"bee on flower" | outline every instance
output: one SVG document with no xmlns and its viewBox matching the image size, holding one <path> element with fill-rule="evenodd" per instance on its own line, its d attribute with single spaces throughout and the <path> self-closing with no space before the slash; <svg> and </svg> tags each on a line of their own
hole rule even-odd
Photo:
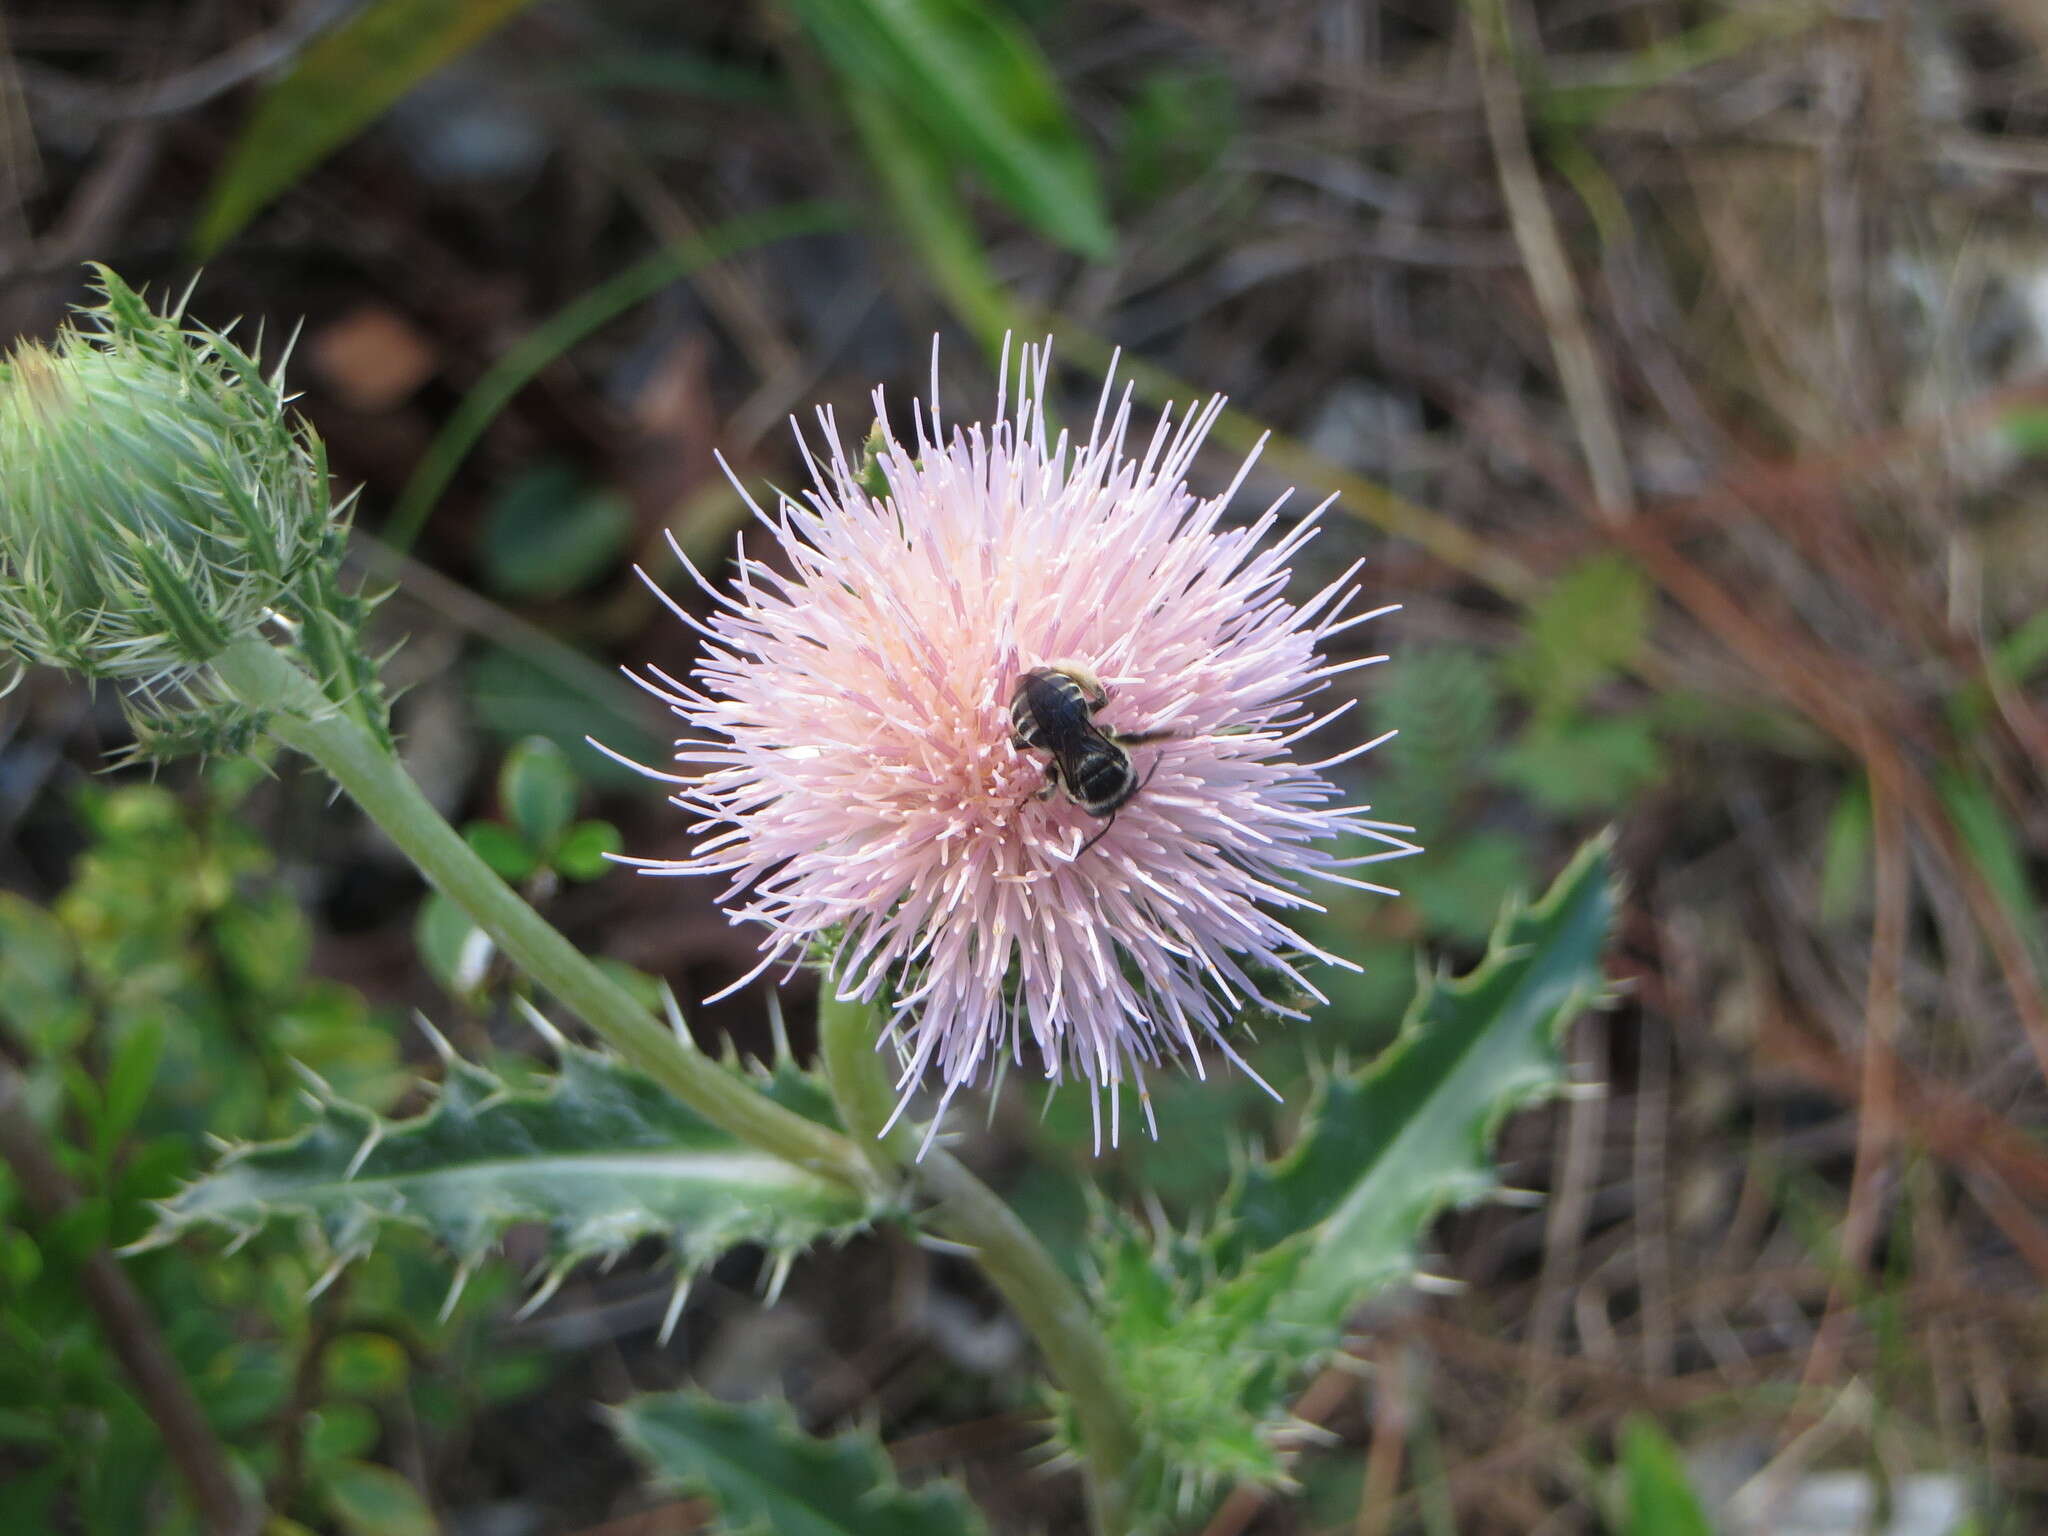
<svg viewBox="0 0 2048 1536">
<path fill-rule="evenodd" d="M 1053 1083 L 1077 1076 L 1109 1101 L 1115 1141 L 1120 1087 L 1146 1070 L 1211 1048 L 1242 1067 L 1229 1027 L 1252 1009 L 1298 1018 L 1294 998 L 1320 999 L 1303 963 L 1351 964 L 1308 943 L 1287 924 L 1320 879 L 1385 892 L 1345 870 L 1414 851 L 1399 828 L 1346 805 L 1324 771 L 1378 743 L 1308 762 L 1295 747 L 1350 706 L 1316 707 L 1332 676 L 1368 661 L 1325 661 L 1329 640 L 1389 609 L 1354 613 L 1356 564 L 1303 603 L 1288 598 L 1289 569 L 1328 503 L 1290 521 L 1282 498 L 1247 527 L 1224 522 L 1251 461 L 1217 497 L 1197 498 L 1185 478 L 1223 403 L 1216 399 L 1131 446 L 1131 393 L 1106 388 L 1084 441 L 1047 428 L 1047 349 L 1024 348 L 1012 408 L 999 396 L 994 424 L 945 431 L 934 390 L 906 444 L 878 426 L 868 467 L 848 459 L 830 412 L 820 412 L 825 458 L 803 449 L 814 487 L 755 513 L 780 546 L 775 564 L 741 551 L 730 591 L 683 564 L 716 605 L 704 621 L 665 599 L 705 643 L 687 682 L 655 670 L 646 682 L 692 732 L 676 746 L 673 803 L 697 817 L 695 851 L 679 861 L 634 860 L 649 874 L 722 876 L 728 914 L 762 930 L 755 975 L 829 947 L 831 985 L 842 998 L 880 1003 L 900 1067 L 898 1116 L 922 1083 L 947 1102 L 1002 1063 L 1031 1064 Z"/>
</svg>

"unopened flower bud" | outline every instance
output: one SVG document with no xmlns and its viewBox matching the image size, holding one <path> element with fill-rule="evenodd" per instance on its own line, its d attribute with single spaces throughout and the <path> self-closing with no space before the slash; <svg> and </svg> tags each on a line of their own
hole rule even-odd
<svg viewBox="0 0 2048 1536">
<path fill-rule="evenodd" d="M 51 345 L 27 343 L 0 365 L 0 640 L 20 659 L 129 683 L 165 709 L 196 673 L 234 641 L 259 634 L 274 619 L 302 626 L 316 610 L 348 609 L 335 583 L 343 523 L 330 497 L 324 450 L 289 410 L 281 379 L 224 334 L 185 320 L 181 305 L 159 314 L 113 273 L 97 268 L 98 303 L 82 309 Z"/>
</svg>

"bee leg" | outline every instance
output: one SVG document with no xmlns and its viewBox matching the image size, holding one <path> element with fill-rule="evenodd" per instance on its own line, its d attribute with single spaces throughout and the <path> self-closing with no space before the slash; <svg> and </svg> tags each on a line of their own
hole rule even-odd
<svg viewBox="0 0 2048 1536">
<path fill-rule="evenodd" d="M 1045 782 L 1030 798 L 1043 801 L 1050 798 L 1061 786 L 1062 781 L 1057 758 L 1046 763 L 1044 770 Z"/>
</svg>

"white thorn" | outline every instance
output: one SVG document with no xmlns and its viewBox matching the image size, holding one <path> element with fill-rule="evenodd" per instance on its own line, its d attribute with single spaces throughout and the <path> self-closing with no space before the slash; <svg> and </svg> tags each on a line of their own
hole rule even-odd
<svg viewBox="0 0 2048 1536">
<path fill-rule="evenodd" d="M 452 1315 L 467 1285 L 475 1266 L 474 1259 L 464 1259 L 459 1263 L 437 1318 L 437 1322 L 445 1324 Z"/>
<path fill-rule="evenodd" d="M 1604 1100 L 1608 1095 L 1608 1085 L 1604 1082 L 1591 1081 L 1567 1083 L 1562 1090 L 1562 1097 L 1575 1102 Z"/>
<path fill-rule="evenodd" d="M 519 996 L 514 998 L 515 1004 L 526 1020 L 559 1056 L 565 1055 L 570 1043 L 564 1034 L 550 1022 L 526 996 Z"/>
<path fill-rule="evenodd" d="M 668 1345 L 681 1316 L 691 1288 L 691 1276 L 686 1273 L 680 1277 L 673 1290 L 657 1336 L 658 1344 L 664 1347 Z"/>
<path fill-rule="evenodd" d="M 771 1307 L 777 1303 L 791 1271 L 796 1257 L 794 1250 L 784 1250 L 776 1255 L 764 1295 L 764 1304 Z"/>
<path fill-rule="evenodd" d="M 664 980 L 661 990 L 665 1014 L 672 1030 L 681 1043 L 694 1050 L 696 1044 L 688 1028 L 678 1002 L 671 989 Z"/>
<path fill-rule="evenodd" d="M 422 1012 L 415 1010 L 413 1020 L 445 1065 L 453 1066 L 458 1058 L 453 1046 Z"/>
<path fill-rule="evenodd" d="M 772 1060 L 777 1063 L 793 1059 L 784 1013 L 777 988 L 771 984 L 767 997 L 768 1013 L 773 1051 Z"/>
<path fill-rule="evenodd" d="M 384 1133 L 383 1122 L 374 1122 L 371 1129 L 365 1136 L 343 1173 L 343 1182 L 348 1182 L 354 1178 L 367 1158 L 380 1142 Z"/>
<path fill-rule="evenodd" d="M 552 1271 L 533 1294 L 513 1315 L 512 1322 L 523 1321 L 534 1313 L 552 1297 L 566 1278 L 571 1266 L 563 1265 Z"/>
<path fill-rule="evenodd" d="M 1426 1294 L 1449 1296 L 1462 1294 L 1468 1287 L 1465 1281 L 1451 1277 L 1436 1275 L 1418 1271 L 1411 1276 L 1411 1283 L 1415 1289 Z"/>
<path fill-rule="evenodd" d="M 328 1289 L 344 1270 L 349 1260 L 349 1255 L 345 1253 L 337 1256 L 329 1267 L 307 1292 L 305 1299 L 309 1302 L 317 1299 Z"/>
<path fill-rule="evenodd" d="M 1500 1204 L 1516 1208 L 1529 1209 L 1543 1208 L 1549 1198 L 1547 1192 L 1499 1185 L 1492 1193 L 1492 1198 Z"/>
</svg>

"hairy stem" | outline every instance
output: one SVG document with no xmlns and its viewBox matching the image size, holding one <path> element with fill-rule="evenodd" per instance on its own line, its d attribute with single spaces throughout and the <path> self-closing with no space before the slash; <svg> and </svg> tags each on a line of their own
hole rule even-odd
<svg viewBox="0 0 2048 1536">
<path fill-rule="evenodd" d="M 402 850 L 436 888 L 462 908 L 511 959 L 630 1062 L 708 1120 L 747 1142 L 827 1179 L 858 1188 L 870 1187 L 874 1176 L 863 1153 L 845 1138 L 775 1104 L 678 1039 L 493 873 L 429 803 L 395 758 L 368 729 L 342 712 L 283 652 L 261 641 L 240 641 L 214 660 L 214 670 L 221 684 L 244 705 L 268 715 L 271 736 L 314 760 Z"/>
<path fill-rule="evenodd" d="M 821 990 L 819 1023 L 820 1049 L 831 1091 L 844 1125 L 880 1165 L 909 1175 L 917 1187 L 937 1202 L 930 1224 L 945 1237 L 972 1248 L 985 1273 L 1035 1340 L 1073 1404 L 1087 1469 L 1092 1519 L 1098 1536 L 1123 1536 L 1129 1527 L 1127 1476 L 1138 1455 L 1138 1437 L 1119 1372 L 1083 1296 L 1016 1214 L 966 1166 L 936 1146 L 917 1159 L 915 1134 L 899 1123 L 885 1138 L 880 1132 L 893 1107 L 894 1093 L 877 1056 L 879 1011 L 870 1004 L 838 1000 L 829 978 Z"/>
</svg>

